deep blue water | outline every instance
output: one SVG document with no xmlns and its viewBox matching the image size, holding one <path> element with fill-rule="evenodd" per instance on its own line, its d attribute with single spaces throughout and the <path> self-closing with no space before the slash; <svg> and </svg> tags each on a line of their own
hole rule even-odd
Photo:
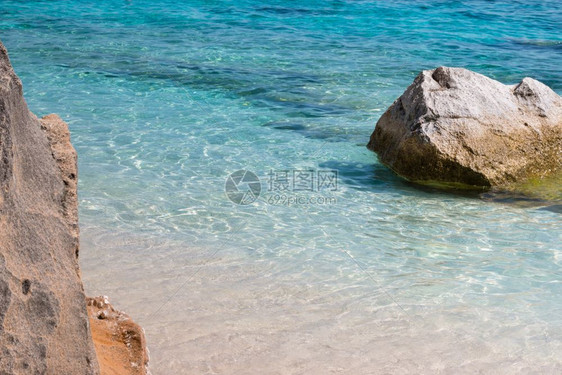
<svg viewBox="0 0 562 375">
<path fill-rule="evenodd" d="M 562 369 L 562 270 L 562 218 L 558 205 L 511 204 L 474 195 L 450 194 L 405 183 L 379 164 L 365 146 L 379 116 L 421 71 L 442 65 L 466 67 L 511 85 L 530 75 L 562 94 L 562 3 L 558 1 L 164 1 L 0 1 L 0 36 L 23 83 L 26 101 L 37 116 L 55 112 L 68 122 L 79 157 L 83 276 L 88 293 L 109 294 L 114 303 L 134 316 L 147 330 L 154 374 L 185 373 L 263 374 L 415 372 L 428 373 L 560 373 Z M 295 170 L 338 171 L 337 190 L 269 192 L 269 174 Z M 262 180 L 262 195 L 256 203 L 241 207 L 229 201 L 224 191 L 226 176 L 239 169 L 251 170 Z M 283 194 L 288 200 L 303 196 L 307 204 L 283 205 Z"/>
</svg>

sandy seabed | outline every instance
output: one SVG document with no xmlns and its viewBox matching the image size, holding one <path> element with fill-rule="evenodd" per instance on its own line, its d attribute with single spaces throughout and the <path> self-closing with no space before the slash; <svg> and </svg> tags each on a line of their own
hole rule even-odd
<svg viewBox="0 0 562 375">
<path fill-rule="evenodd" d="M 130 314 L 146 331 L 151 356 L 150 367 L 153 374 L 330 374 L 437 373 L 554 374 L 562 371 L 559 355 L 562 344 L 547 322 L 526 320 L 503 306 L 480 305 L 469 296 L 458 296 L 444 288 L 437 297 L 409 295 L 408 290 L 387 290 L 375 274 L 348 273 L 348 267 L 336 267 L 327 259 L 312 259 L 309 265 L 285 263 L 282 258 L 255 259 L 227 248 L 215 253 L 213 249 L 191 249 L 171 241 L 151 239 L 142 235 L 131 235 L 104 231 L 98 228 L 84 228 L 82 232 L 82 272 L 87 293 L 92 296 L 101 291 L 111 295 L 113 304 Z M 438 281 L 427 288 L 441 288 Z"/>
</svg>

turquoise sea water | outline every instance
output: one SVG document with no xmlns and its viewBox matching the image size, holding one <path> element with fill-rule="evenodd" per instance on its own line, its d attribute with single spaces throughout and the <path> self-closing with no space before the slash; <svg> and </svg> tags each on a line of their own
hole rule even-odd
<svg viewBox="0 0 562 375">
<path fill-rule="evenodd" d="M 512 85 L 528 75 L 562 93 L 562 3 L 558 1 L 231 1 L 0 1 L 0 38 L 8 49 L 31 110 L 38 115 L 56 112 L 68 122 L 79 157 L 82 277 L 88 294 L 107 294 L 116 306 L 131 314 L 147 330 L 153 374 L 323 374 L 434 373 L 562 373 L 562 219 L 560 205 L 514 204 L 474 194 L 450 194 L 405 183 L 382 166 L 365 146 L 379 116 L 422 70 L 442 65 L 466 67 Z M 286 205 L 268 190 L 269 174 L 287 170 L 338 171 L 336 191 L 288 192 L 288 198 L 304 197 L 306 203 Z M 234 205 L 224 193 L 226 176 L 240 168 L 255 172 L 262 181 L 262 197 L 252 205 Z"/>
</svg>

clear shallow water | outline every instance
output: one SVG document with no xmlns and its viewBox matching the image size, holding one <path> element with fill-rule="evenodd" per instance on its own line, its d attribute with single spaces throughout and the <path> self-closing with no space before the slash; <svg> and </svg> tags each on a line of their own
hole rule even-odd
<svg viewBox="0 0 562 375">
<path fill-rule="evenodd" d="M 467 67 L 510 84 L 530 75 L 562 93 L 562 7 L 559 2 L 418 1 L 374 2 L 147 2 L 32 2 L 0 1 L 0 35 L 23 82 L 29 107 L 38 115 L 56 112 L 69 122 L 79 157 L 83 276 L 88 294 L 106 294 L 145 327 L 151 351 L 153 373 L 289 374 L 458 373 L 559 373 L 562 369 L 562 270 L 562 218 L 559 208 L 498 202 L 472 195 L 451 195 L 409 185 L 388 172 L 364 146 L 378 118 L 422 69 L 444 65 Z M 268 203 L 267 194 L 251 206 L 236 206 L 224 196 L 226 175 L 243 167 L 258 173 L 266 190 L 268 171 L 290 169 L 336 169 L 339 174 L 337 191 L 328 193 L 332 204 L 282 206 Z M 300 195 L 323 196 L 319 192 Z"/>
</svg>

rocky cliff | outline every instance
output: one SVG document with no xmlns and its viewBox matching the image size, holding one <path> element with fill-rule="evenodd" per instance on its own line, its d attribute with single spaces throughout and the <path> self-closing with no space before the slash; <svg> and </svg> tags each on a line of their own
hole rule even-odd
<svg viewBox="0 0 562 375">
<path fill-rule="evenodd" d="M 418 182 L 487 187 L 494 186 L 507 186 L 534 178 L 540 178 L 557 173 L 562 169 L 562 98 L 544 84 L 527 77 L 516 85 L 508 86 L 477 73 L 465 69 L 441 67 L 421 72 L 400 98 L 396 100 L 378 121 L 367 147 L 377 153 L 380 161 L 405 178 Z"/>
<path fill-rule="evenodd" d="M 22 84 L 12 69 L 5 47 L 0 43 L 0 374 L 50 374 L 54 375 L 99 374 L 100 370 L 91 333 L 78 260 L 79 242 L 76 153 L 71 144 L 67 125 L 57 115 L 49 115 L 40 120 L 29 111 L 23 97 Z M 144 351 L 138 357 L 122 357 L 126 362 L 123 368 L 130 368 L 131 363 L 139 363 L 135 372 L 119 372 L 123 374 L 146 374 L 147 355 Z M 145 343 L 142 329 L 130 321 L 127 332 L 133 332 L 138 342 Z M 117 342 L 122 341 L 120 331 L 112 334 Z M 105 366 L 101 368 L 102 375 L 110 373 Z"/>
<path fill-rule="evenodd" d="M 52 115 L 42 123 L 28 109 L 23 97 L 21 82 L 12 69 L 4 46 L 0 44 L 0 349 L 0 374 L 97 374 L 99 370 L 90 333 L 78 261 L 79 248 L 76 193 L 76 154 L 69 141 L 68 131 L 61 121 Z"/>
</svg>

